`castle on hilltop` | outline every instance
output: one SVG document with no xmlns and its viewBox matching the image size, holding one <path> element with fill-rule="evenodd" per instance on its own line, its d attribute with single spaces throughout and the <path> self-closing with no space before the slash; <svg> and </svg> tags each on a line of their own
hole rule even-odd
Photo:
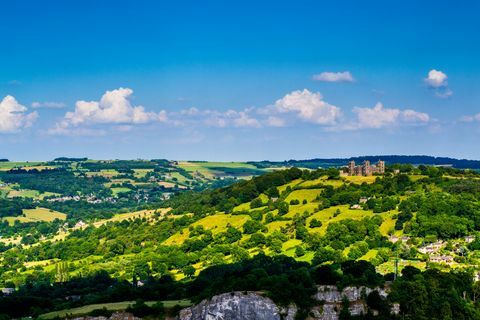
<svg viewBox="0 0 480 320">
<path fill-rule="evenodd" d="M 376 163 L 378 164 L 371 165 L 369 160 L 365 160 L 362 165 L 357 165 L 356 166 L 355 161 L 350 161 L 347 168 L 349 170 L 347 171 L 349 176 L 369 176 L 375 173 L 380 174 L 384 174 L 385 172 L 385 162 L 380 160 Z"/>
</svg>

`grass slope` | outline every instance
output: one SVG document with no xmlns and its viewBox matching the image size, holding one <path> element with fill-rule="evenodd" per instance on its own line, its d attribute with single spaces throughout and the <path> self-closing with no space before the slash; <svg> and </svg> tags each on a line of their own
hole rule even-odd
<svg viewBox="0 0 480 320">
<path fill-rule="evenodd" d="M 20 221 L 21 223 L 32 222 L 36 222 L 43 221 L 50 222 L 56 219 L 65 220 L 66 218 L 66 214 L 56 211 L 44 208 L 37 208 L 33 209 L 24 209 L 23 212 L 24 216 L 12 217 L 6 217 L 1 220 L 8 221 L 10 225 L 13 225 L 16 220 Z"/>
<path fill-rule="evenodd" d="M 39 316 L 38 319 L 44 319 L 44 320 L 69 317 L 74 316 L 78 316 L 85 315 L 91 312 L 91 311 L 104 308 L 111 311 L 122 311 L 127 309 L 127 308 L 135 303 L 135 301 L 125 301 L 121 302 L 99 304 L 95 304 L 69 309 L 62 310 L 48 313 Z M 188 300 L 167 300 L 162 302 L 166 308 L 171 308 L 177 305 L 184 307 L 190 306 L 191 302 Z M 150 306 L 154 305 L 158 301 L 147 301 L 146 304 Z"/>
</svg>

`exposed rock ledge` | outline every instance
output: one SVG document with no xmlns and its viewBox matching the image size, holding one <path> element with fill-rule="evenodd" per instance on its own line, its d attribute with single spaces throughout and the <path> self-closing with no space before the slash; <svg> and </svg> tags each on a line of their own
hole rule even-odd
<svg viewBox="0 0 480 320">
<path fill-rule="evenodd" d="M 294 306 L 287 309 L 278 307 L 271 299 L 262 296 L 256 293 L 250 292 L 245 294 L 240 292 L 233 292 L 215 296 L 210 299 L 204 300 L 197 305 L 181 310 L 178 319 L 181 320 L 268 320 L 293 320 L 297 310 Z"/>
<path fill-rule="evenodd" d="M 177 320 L 294 320 L 297 310 L 294 304 L 288 308 L 282 308 L 276 305 L 271 299 L 264 297 L 257 293 L 253 292 L 244 293 L 240 292 L 233 292 L 215 296 L 210 299 L 204 300 L 197 305 L 181 310 Z M 309 319 L 314 320 L 338 320 L 339 314 L 342 307 L 342 301 L 343 297 L 347 297 L 350 302 L 349 310 L 351 315 L 356 315 L 367 314 L 368 308 L 364 299 L 370 293 L 375 290 L 379 291 L 380 296 L 384 298 L 388 297 L 388 290 L 380 288 L 373 289 L 364 287 L 347 287 L 340 291 L 334 286 L 318 286 L 317 293 L 312 297 L 319 302 L 317 306 L 313 307 L 310 313 Z M 398 315 L 399 309 L 398 304 L 394 304 L 391 312 Z M 372 310 L 375 315 L 376 310 Z"/>
</svg>

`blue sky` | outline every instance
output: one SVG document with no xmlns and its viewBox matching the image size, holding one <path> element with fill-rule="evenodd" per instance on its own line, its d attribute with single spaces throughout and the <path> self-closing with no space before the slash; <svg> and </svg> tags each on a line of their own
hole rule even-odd
<svg viewBox="0 0 480 320">
<path fill-rule="evenodd" d="M 0 1 L 0 156 L 16 160 L 41 160 L 61 156 L 87 156 L 93 158 L 152 158 L 222 160 L 275 160 L 379 154 L 422 154 L 479 159 L 480 117 L 480 22 L 477 16 L 480 6 L 478 1 L 148 1 L 19 1 Z"/>
</svg>

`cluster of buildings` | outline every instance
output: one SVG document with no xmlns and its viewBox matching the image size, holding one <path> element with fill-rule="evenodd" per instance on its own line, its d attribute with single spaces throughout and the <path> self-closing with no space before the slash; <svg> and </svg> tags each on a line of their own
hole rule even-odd
<svg viewBox="0 0 480 320">
<path fill-rule="evenodd" d="M 357 165 L 356 166 L 355 161 L 350 161 L 347 167 L 347 174 L 350 176 L 369 176 L 375 174 L 384 174 L 385 172 L 385 162 L 381 160 L 380 160 L 375 164 L 371 164 L 369 160 L 365 160 L 362 165 Z"/>
<path fill-rule="evenodd" d="M 104 203 L 105 202 L 114 203 L 117 201 L 113 197 L 109 197 L 100 199 L 93 195 L 90 195 L 86 197 L 82 197 L 78 195 L 74 195 L 76 196 L 65 196 L 53 198 L 51 198 L 45 199 L 49 202 L 58 202 L 75 201 L 79 201 L 83 199 L 89 203 L 94 204 Z"/>
</svg>

